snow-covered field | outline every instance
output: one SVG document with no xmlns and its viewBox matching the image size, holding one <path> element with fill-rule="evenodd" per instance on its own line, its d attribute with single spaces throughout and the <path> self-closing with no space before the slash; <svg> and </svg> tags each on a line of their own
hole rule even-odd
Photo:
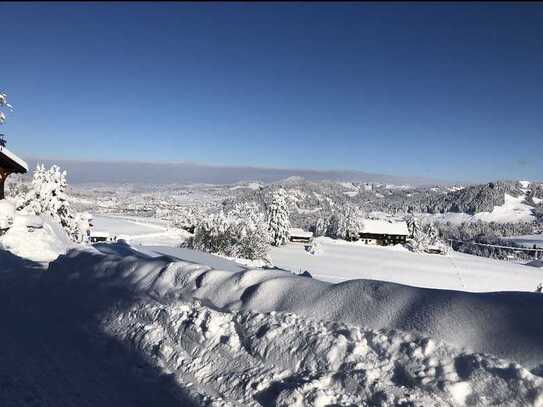
<svg viewBox="0 0 543 407">
<path fill-rule="evenodd" d="M 323 253 L 315 256 L 308 253 L 303 244 L 294 244 L 272 249 L 271 254 L 272 261 L 275 266 L 297 272 L 308 270 L 314 277 L 325 281 L 338 282 L 354 279 L 368 279 L 394 282 L 420 287 L 449 289 L 475 292 L 496 291 L 534 291 L 538 284 L 543 282 L 543 272 L 522 265 L 455 252 L 449 256 L 412 253 L 400 246 L 392 247 L 369 246 L 359 243 L 352 243 L 324 238 L 319 238 Z"/>
<path fill-rule="evenodd" d="M 111 236 L 115 236 L 119 239 L 123 239 L 133 244 L 150 245 L 156 244 L 170 246 L 177 246 L 187 237 L 187 233 L 182 230 L 169 228 L 164 222 L 154 219 L 123 216 L 103 215 L 96 215 L 93 219 L 93 231 L 108 232 Z"/>
<path fill-rule="evenodd" d="M 413 253 L 400 246 L 392 247 L 371 246 L 356 242 L 351 243 L 322 237 L 318 239 L 323 251 L 318 255 L 311 255 L 305 249 L 304 244 L 294 243 L 272 249 L 270 255 L 273 265 L 279 268 L 297 273 L 309 271 L 313 277 L 330 282 L 339 282 L 355 279 L 367 279 L 393 282 L 420 287 L 448 289 L 475 292 L 500 291 L 534 291 L 539 283 L 543 283 L 543 273 L 533 268 L 518 264 L 455 252 L 451 256 L 447 256 Z M 149 246 L 164 246 L 156 250 L 161 253 L 182 259 L 210 265 L 217 268 L 225 267 L 224 260 L 216 256 L 184 249 L 171 249 L 188 235 L 181 236 L 150 219 L 143 218 L 97 217 L 96 230 L 103 230 L 121 237 L 131 243 Z M 228 270 L 237 271 L 243 269 L 242 265 Z"/>
</svg>

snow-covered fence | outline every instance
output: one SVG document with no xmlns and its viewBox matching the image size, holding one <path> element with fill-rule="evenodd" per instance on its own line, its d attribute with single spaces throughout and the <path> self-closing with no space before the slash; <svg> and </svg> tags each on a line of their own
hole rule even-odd
<svg viewBox="0 0 543 407">
<path fill-rule="evenodd" d="M 507 256 L 501 260 L 513 261 L 517 261 L 520 259 L 524 259 L 543 258 L 543 248 L 531 248 L 508 246 L 502 245 L 498 245 L 469 241 L 465 241 L 454 239 L 446 239 L 454 247 L 455 244 L 466 245 L 470 245 L 489 248 L 489 250 L 500 251 L 507 251 L 511 252 L 515 256 Z"/>
</svg>

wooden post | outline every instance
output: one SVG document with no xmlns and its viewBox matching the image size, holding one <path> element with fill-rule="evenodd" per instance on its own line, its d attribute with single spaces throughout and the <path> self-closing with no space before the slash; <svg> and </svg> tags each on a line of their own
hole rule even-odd
<svg viewBox="0 0 543 407">
<path fill-rule="evenodd" d="M 0 200 L 4 199 L 5 198 L 5 194 L 4 189 L 5 181 L 10 172 L 0 167 Z"/>
</svg>

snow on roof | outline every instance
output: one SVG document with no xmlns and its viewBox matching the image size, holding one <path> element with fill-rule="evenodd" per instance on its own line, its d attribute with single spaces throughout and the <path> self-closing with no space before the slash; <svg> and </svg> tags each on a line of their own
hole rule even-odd
<svg viewBox="0 0 543 407">
<path fill-rule="evenodd" d="M 384 234 L 393 235 L 409 235 L 409 234 L 406 222 L 402 221 L 395 222 L 384 220 L 364 219 L 363 224 L 362 233 Z"/>
<path fill-rule="evenodd" d="M 304 231 L 303 229 L 297 228 L 291 228 L 289 232 L 290 236 L 292 237 L 309 238 L 313 237 L 313 233 L 309 231 Z"/>
<path fill-rule="evenodd" d="M 105 238 L 109 238 L 110 236 L 111 235 L 107 232 L 97 231 L 91 231 L 90 233 L 90 237 Z"/>
<path fill-rule="evenodd" d="M 0 146 L 0 154 L 2 154 L 9 159 L 24 169 L 24 172 L 28 172 L 28 167 L 27 163 L 12 152 L 4 146 Z"/>
</svg>

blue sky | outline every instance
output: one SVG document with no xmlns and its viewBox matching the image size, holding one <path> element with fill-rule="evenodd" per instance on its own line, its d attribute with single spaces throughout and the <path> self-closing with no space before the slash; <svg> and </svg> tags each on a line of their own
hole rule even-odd
<svg viewBox="0 0 543 407">
<path fill-rule="evenodd" d="M 186 3 L 65 3 L 0 3 L 1 38 L 0 89 L 7 91 L 16 110 L 9 115 L 5 128 L 11 149 L 24 156 L 114 160 L 179 161 L 286 168 L 353 169 L 381 173 L 473 181 L 506 178 L 543 179 L 543 4 L 345 3 L 190 4 Z"/>
</svg>

